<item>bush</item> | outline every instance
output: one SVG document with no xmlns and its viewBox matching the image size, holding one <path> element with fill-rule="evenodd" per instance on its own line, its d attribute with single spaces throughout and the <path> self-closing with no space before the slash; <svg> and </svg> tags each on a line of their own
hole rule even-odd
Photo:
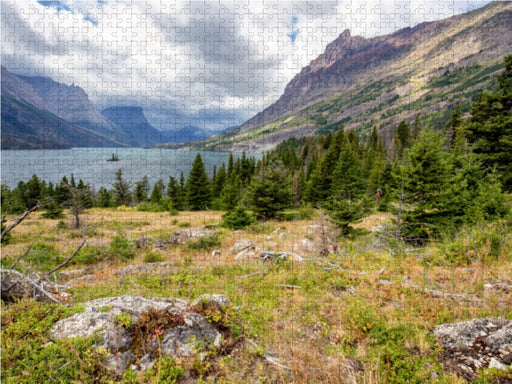
<svg viewBox="0 0 512 384">
<path fill-rule="evenodd" d="M 166 199 L 162 199 L 159 203 L 152 202 L 148 202 L 144 201 L 137 205 L 137 211 L 148 212 L 165 212 L 170 210 L 169 205 Z"/>
<path fill-rule="evenodd" d="M 242 229 L 255 222 L 255 217 L 245 211 L 242 207 L 239 206 L 234 208 L 234 210 L 223 215 L 222 218 L 221 227 L 229 228 L 235 230 Z"/>
<path fill-rule="evenodd" d="M 212 248 L 220 245 L 221 243 L 219 239 L 219 235 L 217 233 L 212 235 L 207 236 L 203 236 L 196 240 L 192 240 L 187 242 L 187 246 L 191 249 L 198 250 L 208 250 Z"/>
<path fill-rule="evenodd" d="M 77 254 L 72 261 L 73 264 L 77 264 L 88 265 L 97 263 L 101 261 L 105 257 L 105 253 L 103 249 L 97 247 L 86 245 Z"/>
<path fill-rule="evenodd" d="M 111 242 L 109 246 L 109 254 L 115 258 L 122 260 L 130 260 L 134 258 L 136 249 L 134 242 L 128 238 L 125 232 L 118 232 L 118 235 L 113 236 Z"/>
<path fill-rule="evenodd" d="M 144 256 L 144 262 L 146 263 L 150 263 L 161 262 L 165 260 L 165 258 L 158 252 L 153 252 L 148 249 L 147 249 Z"/>
</svg>

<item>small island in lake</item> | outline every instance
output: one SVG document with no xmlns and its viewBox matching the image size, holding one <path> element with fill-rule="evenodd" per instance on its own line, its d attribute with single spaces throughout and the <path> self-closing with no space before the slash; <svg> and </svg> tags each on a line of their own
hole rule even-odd
<svg viewBox="0 0 512 384">
<path fill-rule="evenodd" d="M 113 153 L 111 157 L 108 159 L 106 160 L 109 161 L 119 161 L 119 157 L 117 156 L 118 155 Z"/>
</svg>

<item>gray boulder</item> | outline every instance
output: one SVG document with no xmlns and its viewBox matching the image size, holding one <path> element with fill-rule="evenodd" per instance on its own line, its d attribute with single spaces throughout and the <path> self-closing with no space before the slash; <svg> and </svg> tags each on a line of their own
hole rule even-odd
<svg viewBox="0 0 512 384">
<path fill-rule="evenodd" d="M 468 321 L 441 325 L 434 328 L 433 333 L 436 337 L 438 342 L 444 349 L 441 359 L 445 365 L 451 368 L 467 379 L 471 379 L 475 375 L 479 369 L 488 367 L 503 368 L 503 369 L 511 367 L 512 345 L 512 321 L 501 318 L 478 318 Z"/>
<path fill-rule="evenodd" d="M 85 304 L 85 311 L 57 322 L 51 332 L 51 336 L 54 340 L 82 336 L 88 337 L 98 335 L 98 347 L 104 347 L 109 353 L 107 363 L 108 367 L 121 376 L 128 367 L 138 370 L 147 370 L 153 365 L 159 353 L 173 357 L 189 357 L 213 346 L 219 346 L 221 342 L 221 335 L 203 316 L 188 309 L 191 305 L 187 305 L 181 300 L 166 299 L 162 300 L 131 296 L 123 296 L 99 299 L 90 301 Z M 151 311 L 161 311 L 175 322 L 163 331 L 160 344 L 151 332 L 147 333 L 148 340 L 143 340 L 145 347 L 140 349 L 141 340 L 135 340 L 137 336 L 137 322 L 143 315 L 147 315 Z M 211 295 L 202 299 L 216 301 L 224 305 L 230 305 L 229 299 L 222 295 Z"/>
</svg>

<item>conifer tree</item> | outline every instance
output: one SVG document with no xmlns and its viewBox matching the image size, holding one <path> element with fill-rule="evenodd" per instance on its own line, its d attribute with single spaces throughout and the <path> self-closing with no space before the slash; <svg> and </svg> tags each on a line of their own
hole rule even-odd
<svg viewBox="0 0 512 384">
<path fill-rule="evenodd" d="M 177 210 L 184 210 L 185 200 L 184 191 L 180 182 L 170 175 L 166 193 L 168 198 L 169 198 L 173 208 Z"/>
<path fill-rule="evenodd" d="M 446 195 L 451 171 L 447 153 L 442 150 L 445 140 L 440 133 L 423 130 L 408 152 L 405 167 L 405 185 L 406 201 L 414 207 L 404 215 L 404 232 L 407 240 L 420 243 L 439 236 L 442 229 L 449 220 L 446 214 Z"/>
<path fill-rule="evenodd" d="M 283 210 L 291 206 L 291 188 L 290 181 L 282 162 L 278 160 L 265 166 L 264 164 L 252 180 L 249 190 L 249 202 L 253 210 L 259 218 L 267 220 L 275 217 Z"/>
<path fill-rule="evenodd" d="M 397 128 L 394 139 L 395 155 L 395 159 L 402 159 L 405 149 L 409 147 L 411 143 L 411 136 L 409 127 L 405 121 L 402 121 Z"/>
<path fill-rule="evenodd" d="M 111 206 L 112 204 L 112 196 L 111 192 L 106 189 L 106 188 L 102 186 L 98 191 L 96 205 L 99 207 L 103 208 L 107 208 Z"/>
<path fill-rule="evenodd" d="M 143 202 L 148 200 L 149 188 L 149 182 L 148 177 L 149 176 L 145 175 L 142 180 L 137 182 L 135 187 L 134 196 L 137 203 Z"/>
<path fill-rule="evenodd" d="M 189 207 L 189 209 L 195 211 L 207 208 L 210 204 L 211 194 L 208 176 L 206 175 L 204 164 L 199 153 L 198 153 L 194 161 L 188 178 L 186 182 L 187 200 Z"/>
<path fill-rule="evenodd" d="M 123 178 L 123 173 L 122 169 L 118 169 L 115 173 L 115 180 L 113 183 L 113 201 L 116 206 L 127 205 L 131 203 L 132 198 L 130 188 L 130 183 Z"/>
<path fill-rule="evenodd" d="M 505 70 L 497 76 L 498 82 L 498 90 L 493 93 L 482 93 L 472 108 L 470 122 L 467 127 L 467 135 L 469 140 L 473 145 L 473 151 L 482 161 L 484 166 L 490 169 L 495 165 L 502 176 L 503 185 L 507 191 L 512 191 L 512 55 L 506 55 L 504 61 Z"/>
<path fill-rule="evenodd" d="M 355 150 L 356 143 L 352 142 L 344 146 L 334 170 L 329 205 L 329 210 L 334 221 L 341 229 L 343 235 L 347 235 L 351 232 L 349 224 L 363 216 L 367 210 L 368 204 L 368 200 L 366 197 L 366 186 L 365 181 L 362 176 L 362 164 Z"/>
<path fill-rule="evenodd" d="M 160 178 L 155 184 L 152 191 L 150 198 L 150 201 L 155 204 L 161 204 L 163 196 L 165 192 L 165 187 L 163 182 Z"/>
</svg>

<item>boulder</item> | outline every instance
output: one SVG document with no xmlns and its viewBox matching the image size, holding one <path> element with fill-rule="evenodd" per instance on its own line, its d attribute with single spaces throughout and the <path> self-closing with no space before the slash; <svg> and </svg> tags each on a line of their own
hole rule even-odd
<svg viewBox="0 0 512 384">
<path fill-rule="evenodd" d="M 231 247 L 230 251 L 233 256 L 234 254 L 234 260 L 238 261 L 247 260 L 245 261 L 255 258 L 257 255 L 258 250 L 256 247 L 254 242 L 249 239 L 240 239 Z"/>
<path fill-rule="evenodd" d="M 129 275 L 133 274 L 150 273 L 154 274 L 167 272 L 175 267 L 173 263 L 165 262 L 156 262 L 140 265 L 131 265 L 118 269 L 115 274 L 120 277 Z"/>
<path fill-rule="evenodd" d="M 245 251 L 251 249 L 255 249 L 255 245 L 254 242 L 249 239 L 241 239 L 237 241 L 236 241 L 234 245 L 232 246 L 230 250 L 233 255 L 235 255 L 243 251 Z"/>
<path fill-rule="evenodd" d="M 149 299 L 133 296 L 123 296 L 99 299 L 90 301 L 85 304 L 85 311 L 57 322 L 51 332 L 51 338 L 60 339 L 82 336 L 88 337 L 94 335 L 98 337 L 98 346 L 103 347 L 108 351 L 107 366 L 120 376 L 129 366 L 136 370 L 146 370 L 153 366 L 160 353 L 174 358 L 181 357 L 191 357 L 211 347 L 221 345 L 221 333 L 201 315 L 194 312 L 191 306 L 187 303 L 177 299 Z M 217 303 L 220 309 L 230 305 L 229 299 L 223 295 L 204 295 L 197 300 L 205 300 Z M 153 320 L 155 325 L 154 329 L 150 328 Z M 160 337 L 160 344 L 156 338 Z"/>
<path fill-rule="evenodd" d="M 511 360 L 509 357 L 512 352 L 512 321 L 501 318 L 478 318 L 468 321 L 441 325 L 434 328 L 433 333 L 436 337 L 438 342 L 444 349 L 441 359 L 445 365 L 469 380 L 476 374 L 478 369 L 490 367 L 499 368 L 507 368 L 511 367 Z"/>
</svg>

